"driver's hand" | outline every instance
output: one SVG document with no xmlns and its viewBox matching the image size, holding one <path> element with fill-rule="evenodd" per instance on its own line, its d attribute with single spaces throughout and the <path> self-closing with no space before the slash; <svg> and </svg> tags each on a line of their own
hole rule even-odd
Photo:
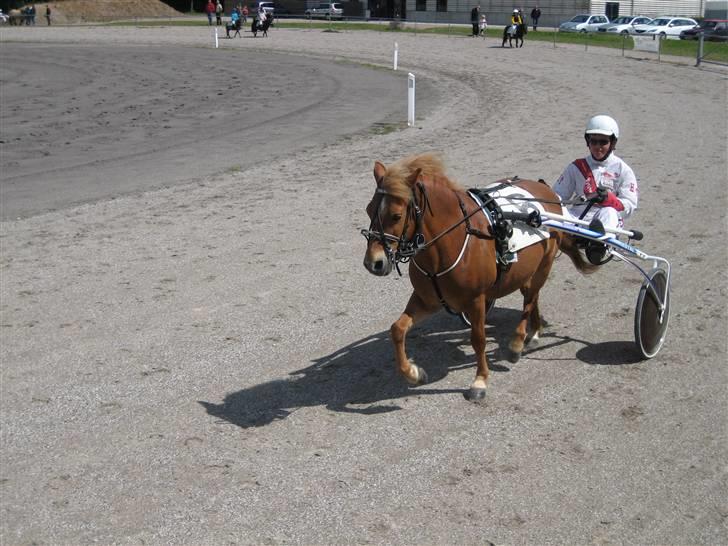
<svg viewBox="0 0 728 546">
<path fill-rule="evenodd" d="M 592 200 L 596 203 L 602 203 L 606 200 L 607 200 L 609 193 L 608 189 L 604 187 L 598 187 L 596 192 Z"/>
</svg>

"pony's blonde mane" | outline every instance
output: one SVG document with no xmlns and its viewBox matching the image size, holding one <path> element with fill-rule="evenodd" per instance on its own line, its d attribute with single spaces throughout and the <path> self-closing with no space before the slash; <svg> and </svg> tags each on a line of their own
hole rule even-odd
<svg viewBox="0 0 728 546">
<path fill-rule="evenodd" d="M 440 155 L 435 153 L 425 153 L 404 158 L 386 167 L 386 173 L 384 177 L 383 185 L 387 192 L 402 199 L 408 199 L 411 195 L 411 188 L 406 181 L 420 168 L 420 176 L 444 184 L 448 187 L 455 190 L 461 190 L 462 186 L 446 177 L 444 163 Z"/>
</svg>

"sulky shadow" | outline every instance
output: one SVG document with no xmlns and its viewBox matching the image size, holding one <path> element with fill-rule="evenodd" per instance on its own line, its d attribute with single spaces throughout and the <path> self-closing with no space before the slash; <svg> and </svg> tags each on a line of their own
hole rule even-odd
<svg viewBox="0 0 728 546">
<path fill-rule="evenodd" d="M 466 391 L 437 388 L 436 384 L 452 370 L 476 367 L 470 344 L 470 333 L 457 317 L 440 312 L 413 329 L 407 337 L 407 354 L 427 371 L 429 378 L 428 384 L 415 388 L 410 388 L 395 370 L 393 350 L 388 331 L 383 331 L 356 341 L 332 353 L 312 360 L 311 365 L 291 373 L 290 377 L 261 384 L 227 394 L 221 404 L 199 401 L 209 414 L 244 428 L 264 426 L 286 417 L 301 407 L 324 406 L 332 411 L 365 414 L 385 413 L 402 409 L 395 403 L 399 399 L 410 396 L 438 395 Z M 495 308 L 489 315 L 487 329 L 488 335 L 487 354 L 491 371 L 510 371 L 503 363 L 501 344 L 507 346 L 511 332 L 520 315 L 519 311 Z"/>
</svg>

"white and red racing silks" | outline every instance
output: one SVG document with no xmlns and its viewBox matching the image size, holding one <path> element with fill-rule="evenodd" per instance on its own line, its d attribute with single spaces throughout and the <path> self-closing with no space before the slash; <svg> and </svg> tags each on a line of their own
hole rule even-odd
<svg viewBox="0 0 728 546">
<path fill-rule="evenodd" d="M 600 207 L 609 207 L 618 211 L 621 218 L 628 218 L 638 206 L 639 193 L 637 180 L 631 168 L 619 157 L 612 152 L 604 161 L 597 161 L 590 155 L 582 159 L 578 159 L 570 164 L 561 175 L 554 186 L 554 191 L 565 201 L 575 198 L 589 198 L 596 192 L 598 187 L 605 187 L 609 192 L 606 200 L 595 206 Z M 570 210 L 575 216 L 579 216 L 587 203 L 572 206 Z"/>
</svg>

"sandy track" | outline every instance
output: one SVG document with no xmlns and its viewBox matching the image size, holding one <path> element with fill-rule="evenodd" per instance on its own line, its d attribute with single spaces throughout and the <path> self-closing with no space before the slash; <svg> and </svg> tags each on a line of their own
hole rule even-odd
<svg viewBox="0 0 728 546">
<path fill-rule="evenodd" d="M 2 67 L 3 95 L 2 135 L 3 147 L 1 199 L 4 220 L 128 193 L 187 183 L 208 173 L 245 170 L 257 163 L 274 162 L 311 146 L 323 146 L 374 123 L 385 123 L 402 109 L 387 98 L 405 85 L 392 71 L 363 71 L 353 65 L 282 56 L 270 53 L 242 56 L 238 50 L 169 46 L 119 45 L 108 47 L 97 44 L 56 44 L 5 44 L 7 58 Z"/>
<path fill-rule="evenodd" d="M 246 171 L 203 176 L 191 183 L 2 223 L 2 467 L 2 543 L 242 543 L 359 544 L 608 543 L 719 544 L 727 542 L 726 321 L 726 78 L 719 72 L 531 43 L 522 50 L 502 50 L 491 43 L 461 38 L 398 36 L 401 64 L 444 96 L 417 128 L 381 135 L 366 133 Z M 409 295 L 407 278 L 373 279 L 361 267 L 364 244 L 356 229 L 366 223 L 363 209 L 373 190 L 372 163 L 426 150 L 443 150 L 455 178 L 471 186 L 509 175 L 555 179 L 565 164 L 584 151 L 579 135 L 585 119 L 597 110 L 615 113 L 622 125 L 621 153 L 641 177 L 642 203 L 633 225 L 648 233 L 642 248 L 673 260 L 673 307 L 668 342 L 656 360 L 637 363 L 632 345 L 632 314 L 639 284 L 631 271 L 616 263 L 584 279 L 562 258 L 542 295 L 542 309 L 552 325 L 542 343 L 513 367 L 498 354 L 517 318 L 518 298 L 505 298 L 489 319 L 489 358 L 494 371 L 487 405 L 468 404 L 461 395 L 475 373 L 467 335 L 452 318 L 439 314 L 411 335 L 410 354 L 430 372 L 431 384 L 410 391 L 395 374 L 387 330 Z M 324 60 L 348 59 L 385 66 L 391 62 L 392 36 L 378 33 L 328 33 L 280 30 L 266 40 L 239 39 L 224 47 L 305 54 Z M 209 37 L 199 29 L 82 29 L 0 34 L 3 39 L 75 43 L 189 45 Z"/>
</svg>

